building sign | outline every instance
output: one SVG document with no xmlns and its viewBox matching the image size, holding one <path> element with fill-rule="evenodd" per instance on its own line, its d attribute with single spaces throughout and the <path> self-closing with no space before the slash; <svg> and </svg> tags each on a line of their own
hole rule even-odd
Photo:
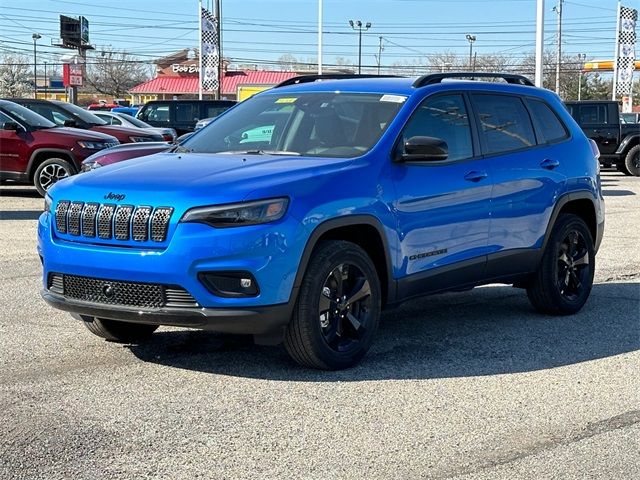
<svg viewBox="0 0 640 480">
<path fill-rule="evenodd" d="M 199 65 L 195 64 L 171 64 L 171 71 L 176 74 L 195 74 L 199 73 Z"/>
<path fill-rule="evenodd" d="M 83 73 L 81 64 L 63 64 L 63 84 L 65 87 L 72 86 L 83 86 Z"/>
<path fill-rule="evenodd" d="M 61 46 L 68 48 L 77 48 L 89 44 L 89 23 L 87 18 L 82 16 L 78 18 L 60 15 L 60 35 L 62 43 Z"/>
<path fill-rule="evenodd" d="M 635 68 L 635 50 L 636 36 L 635 29 L 638 16 L 637 10 L 619 5 L 618 20 L 617 30 L 618 34 L 616 49 L 616 61 L 614 65 L 614 100 L 616 94 L 621 95 L 630 95 L 632 91 L 633 72 Z"/>
</svg>

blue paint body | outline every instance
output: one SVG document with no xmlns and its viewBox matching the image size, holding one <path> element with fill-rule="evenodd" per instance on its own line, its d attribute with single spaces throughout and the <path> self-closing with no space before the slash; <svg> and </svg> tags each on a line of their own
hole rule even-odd
<svg viewBox="0 0 640 480">
<path fill-rule="evenodd" d="M 257 155 L 221 155 L 162 153 L 110 166 L 61 181 L 50 190 L 54 211 L 59 200 L 105 203 L 103 197 L 110 192 L 126 194 L 126 203 L 134 205 L 169 206 L 174 208 L 166 242 L 102 241 L 56 232 L 50 212 L 40 216 L 38 250 L 43 259 L 45 283 L 49 272 L 122 280 L 179 285 L 189 291 L 201 306 L 212 308 L 249 307 L 288 303 L 303 252 L 315 228 L 326 220 L 361 214 L 375 217 L 382 226 L 390 254 L 393 280 L 397 280 L 438 267 L 512 249 L 540 249 L 557 199 L 570 192 L 589 192 L 596 203 L 598 224 L 604 221 L 597 163 L 587 139 L 553 93 L 532 87 L 474 82 L 450 82 L 413 89 L 410 79 L 356 79 L 313 83 L 277 88 L 277 94 L 320 91 L 365 92 L 402 95 L 408 98 L 375 147 L 360 157 L 347 159 Z M 569 138 L 561 142 L 503 155 L 484 156 L 480 150 L 473 159 L 446 164 L 422 165 L 392 162 L 392 153 L 398 136 L 414 109 L 429 95 L 463 91 L 498 92 L 540 98 L 552 106 L 569 129 Z M 179 223 L 188 208 L 286 196 L 290 199 L 287 215 L 275 222 L 261 225 L 221 229 L 198 223 Z M 210 293 L 197 278 L 198 271 L 241 270 L 251 271 L 260 286 L 260 295 L 249 298 L 224 298 Z M 552 171 L 541 168 L 539 163 L 548 158 L 560 160 L 560 166 Z M 436 250 L 447 250 L 442 254 L 409 261 L 410 256 Z M 469 181 L 464 177 L 471 172 L 487 173 L 483 180 Z M 206 135 L 206 127 L 194 135 Z"/>
</svg>

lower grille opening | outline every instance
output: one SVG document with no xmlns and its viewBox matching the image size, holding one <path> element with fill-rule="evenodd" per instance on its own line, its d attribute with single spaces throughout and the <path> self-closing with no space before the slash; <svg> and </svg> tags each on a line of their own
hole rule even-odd
<svg viewBox="0 0 640 480">
<path fill-rule="evenodd" d="M 193 296 L 183 288 L 179 286 L 137 282 L 129 282 L 55 273 L 50 273 L 48 280 L 48 289 L 52 292 L 69 298 L 87 302 L 111 305 L 127 306 L 152 309 L 166 307 L 172 307 L 191 308 L 199 306 Z"/>
</svg>

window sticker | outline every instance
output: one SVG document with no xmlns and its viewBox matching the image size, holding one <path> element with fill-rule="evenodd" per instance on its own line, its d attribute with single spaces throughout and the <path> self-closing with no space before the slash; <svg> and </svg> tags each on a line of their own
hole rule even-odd
<svg viewBox="0 0 640 480">
<path fill-rule="evenodd" d="M 407 97 L 406 96 L 396 95 L 386 94 L 381 97 L 379 101 L 382 102 L 400 103 L 404 103 L 405 102 Z"/>
<path fill-rule="evenodd" d="M 275 103 L 282 104 L 287 104 L 294 103 L 297 99 L 298 98 L 290 97 L 281 97 L 283 98 L 278 98 Z"/>
</svg>

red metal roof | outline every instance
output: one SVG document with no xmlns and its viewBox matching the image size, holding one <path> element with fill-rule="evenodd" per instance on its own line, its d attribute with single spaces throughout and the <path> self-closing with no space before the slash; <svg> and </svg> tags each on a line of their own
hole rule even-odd
<svg viewBox="0 0 640 480">
<path fill-rule="evenodd" d="M 223 76 L 222 93 L 236 95 L 238 85 L 275 85 L 283 81 L 298 75 L 294 72 L 266 71 L 232 71 L 227 73 Z M 160 76 L 138 85 L 129 90 L 130 93 L 145 94 L 198 94 L 198 77 Z"/>
</svg>

